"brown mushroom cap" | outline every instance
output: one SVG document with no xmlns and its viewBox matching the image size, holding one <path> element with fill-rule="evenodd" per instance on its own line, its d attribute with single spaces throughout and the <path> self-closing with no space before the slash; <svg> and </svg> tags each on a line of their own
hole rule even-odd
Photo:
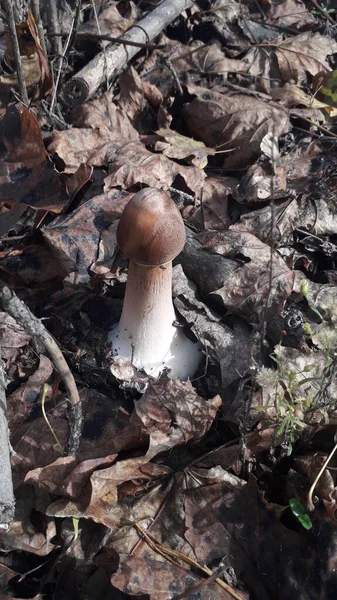
<svg viewBox="0 0 337 600">
<path fill-rule="evenodd" d="M 186 238 L 184 224 L 180 212 L 170 197 L 164 191 L 154 188 L 147 188 L 135 194 L 125 207 L 120 220 L 117 231 L 117 242 L 124 256 L 139 264 L 149 266 L 158 266 L 173 260 L 183 249 Z"/>
</svg>

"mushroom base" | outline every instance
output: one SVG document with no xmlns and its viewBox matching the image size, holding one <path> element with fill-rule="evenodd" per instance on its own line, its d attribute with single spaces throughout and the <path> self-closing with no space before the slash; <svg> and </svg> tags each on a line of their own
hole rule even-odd
<svg viewBox="0 0 337 600">
<path fill-rule="evenodd" d="M 144 369 L 147 374 L 157 378 L 165 369 L 169 369 L 169 377 L 184 380 L 193 376 L 197 369 L 202 356 L 200 345 L 189 340 L 180 328 L 173 325 L 175 314 L 172 299 L 172 263 L 157 267 L 148 267 L 136 264 L 131 260 L 129 270 L 122 315 L 120 321 L 109 333 L 108 338 L 112 345 L 112 353 L 131 362 L 138 368 Z"/>
</svg>

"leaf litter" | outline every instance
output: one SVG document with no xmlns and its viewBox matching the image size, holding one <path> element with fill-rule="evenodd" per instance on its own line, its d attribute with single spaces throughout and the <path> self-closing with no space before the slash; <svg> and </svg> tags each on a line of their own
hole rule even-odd
<svg viewBox="0 0 337 600">
<path fill-rule="evenodd" d="M 141 50 L 121 74 L 86 102 L 70 107 L 56 87 L 56 109 L 51 110 L 51 87 L 31 18 L 23 14 L 19 50 L 30 101 L 29 108 L 20 103 L 16 65 L 8 37 L 3 35 L 4 60 L 10 72 L 0 75 L 0 197 L 0 274 L 2 285 L 9 285 L 44 323 L 64 353 L 79 388 L 84 420 L 78 455 L 66 457 L 68 411 L 64 387 L 58 371 L 36 341 L 7 312 L 0 312 L 1 357 L 6 376 L 8 415 L 16 505 L 14 521 L 0 532 L 0 598 L 6 598 L 167 599 L 333 599 L 336 585 L 336 458 L 315 481 L 336 442 L 336 255 L 336 187 L 334 101 L 319 95 L 318 83 L 334 72 L 336 49 L 333 6 L 314 11 L 308 2 L 285 0 L 277 4 L 264 0 L 256 4 L 212 0 L 189 8 L 157 38 L 160 49 Z M 164 377 L 153 381 L 126 362 L 112 359 L 105 332 L 120 318 L 128 266 L 118 249 L 116 233 L 119 218 L 132 195 L 146 186 L 168 191 L 184 217 L 188 240 L 173 269 L 173 297 L 179 325 L 203 346 L 203 362 L 195 379 L 184 383 Z M 152 7 L 106 0 L 95 13 L 88 4 L 78 15 L 68 3 L 56 7 L 64 34 L 78 18 L 62 84 L 111 43 L 98 35 L 120 36 Z M 311 526 L 304 528 L 290 507 L 296 504 Z M 42 414 L 41 399 L 47 382 L 45 409 L 57 443 Z M 306 500 L 313 482 L 315 510 L 309 514 Z M 43 14 L 42 27 L 50 27 Z"/>
</svg>

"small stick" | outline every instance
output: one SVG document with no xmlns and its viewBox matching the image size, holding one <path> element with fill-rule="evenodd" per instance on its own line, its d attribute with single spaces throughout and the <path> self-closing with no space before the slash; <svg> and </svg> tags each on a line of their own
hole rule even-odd
<svg viewBox="0 0 337 600">
<path fill-rule="evenodd" d="M 82 405 L 74 378 L 57 344 L 54 339 L 44 326 L 40 320 L 32 314 L 28 307 L 8 288 L 4 286 L 0 295 L 4 309 L 39 343 L 42 344 L 49 354 L 55 367 L 58 371 L 65 385 L 70 403 L 68 414 L 69 422 L 68 433 L 68 437 L 66 445 L 65 454 L 75 456 L 79 448 L 83 423 L 83 412 Z M 0 428 L 0 442 L 2 432 Z M 1 476 L 1 462 L 0 464 L 0 478 Z"/>
<path fill-rule="evenodd" d="M 48 26 L 48 32 L 55 34 L 60 34 L 60 27 L 58 19 L 56 3 L 55 0 L 47 0 L 46 5 L 46 10 Z M 61 55 L 62 49 L 61 39 L 56 35 L 52 40 L 52 50 L 53 54 L 57 55 Z"/>
<path fill-rule="evenodd" d="M 29 103 L 27 90 L 23 72 L 19 44 L 18 40 L 15 20 L 12 0 L 4 0 L 4 4 L 6 9 L 8 28 L 9 26 L 9 33 L 13 51 L 15 65 L 21 98 L 24 105 L 28 107 Z"/>
<path fill-rule="evenodd" d="M 74 37 L 73 36 L 73 32 L 76 31 L 79 15 L 80 0 L 78 0 L 70 31 L 66 40 L 62 54 L 60 57 L 58 68 L 58 71 L 52 97 L 50 108 L 50 112 L 52 115 L 55 106 L 57 95 L 58 90 L 64 61 L 73 41 Z"/>
<path fill-rule="evenodd" d="M 15 502 L 11 470 L 10 457 L 9 434 L 8 430 L 6 397 L 5 388 L 6 389 L 4 367 L 0 356 L 0 526 L 8 526 L 11 522 L 13 520 L 15 508 Z"/>
<path fill-rule="evenodd" d="M 110 81 L 124 69 L 139 51 L 137 47 L 132 48 L 129 42 L 146 44 L 152 41 L 171 23 L 184 11 L 192 5 L 192 0 L 164 0 L 142 19 L 134 24 L 121 38 L 117 40 L 117 45 L 105 47 L 105 53 L 101 52 L 74 76 L 62 85 L 62 95 L 64 103 L 72 106 L 80 104 L 92 97 L 106 80 L 106 61 L 108 66 L 108 76 Z M 121 45 L 124 40 L 128 45 Z"/>
<path fill-rule="evenodd" d="M 315 508 L 312 498 L 314 490 L 320 478 L 327 467 L 330 461 L 337 449 L 337 444 L 336 444 L 322 466 L 316 477 L 309 490 L 307 498 L 307 502 L 308 510 L 312 512 Z"/>
<path fill-rule="evenodd" d="M 118 44 L 151 50 L 162 50 L 167 46 L 164 44 L 157 44 L 145 43 L 137 42 L 120 38 L 112 37 L 108 35 L 92 33 L 90 32 L 76 32 L 73 36 L 77 39 L 90 39 L 102 41 L 108 41 L 115 44 Z M 48 33 L 47 36 L 50 37 L 60 36 L 61 37 L 66 37 L 70 34 L 56 34 Z"/>
<path fill-rule="evenodd" d="M 44 31 L 40 14 L 40 4 L 39 0 L 31 0 L 31 8 L 37 28 L 39 37 L 39 39 L 44 56 L 47 58 L 47 52 L 44 35 Z"/>
<path fill-rule="evenodd" d="M 1 296 L 3 307 L 32 337 L 42 344 L 49 354 L 65 385 L 70 402 L 73 407 L 80 402 L 80 398 L 74 378 L 64 357 L 53 337 L 46 329 L 43 324 L 15 294 L 15 293 L 5 286 L 1 292 Z"/>
</svg>

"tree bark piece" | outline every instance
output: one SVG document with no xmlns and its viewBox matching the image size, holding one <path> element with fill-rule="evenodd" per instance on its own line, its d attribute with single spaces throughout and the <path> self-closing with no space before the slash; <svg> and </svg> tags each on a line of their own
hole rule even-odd
<svg viewBox="0 0 337 600">
<path fill-rule="evenodd" d="M 10 459 L 9 434 L 8 429 L 7 414 L 5 374 L 0 354 L 0 526 L 6 526 L 10 524 L 14 516 L 15 506 Z"/>
<path fill-rule="evenodd" d="M 81 104 L 94 95 L 101 85 L 105 83 L 106 79 L 106 68 L 108 71 L 108 79 L 110 80 L 120 72 L 139 51 L 139 48 L 120 44 L 116 45 L 107 47 L 100 53 L 72 78 L 62 86 L 62 97 L 65 102 L 73 106 Z M 192 0 L 164 0 L 161 4 L 135 25 L 122 36 L 120 40 L 144 43 L 149 43 L 155 38 L 172 22 L 185 10 L 192 5 Z"/>
</svg>

